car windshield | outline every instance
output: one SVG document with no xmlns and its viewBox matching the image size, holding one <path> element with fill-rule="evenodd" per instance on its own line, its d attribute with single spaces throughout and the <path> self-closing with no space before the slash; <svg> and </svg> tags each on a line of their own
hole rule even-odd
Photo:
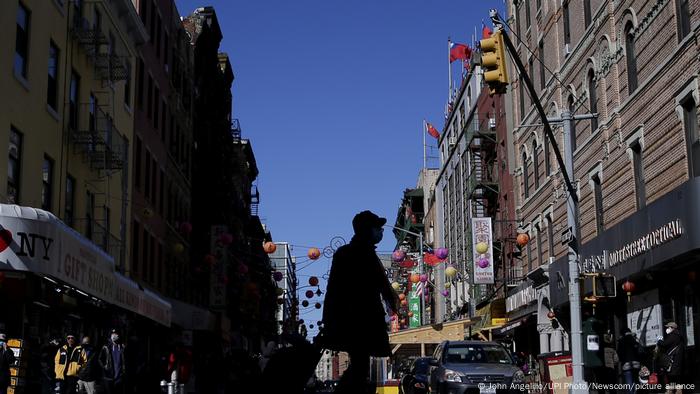
<svg viewBox="0 0 700 394">
<path fill-rule="evenodd" d="M 482 345 L 476 344 L 474 345 L 453 345 L 447 348 L 445 361 L 448 363 L 485 363 L 508 364 L 512 364 L 512 359 L 502 346 L 486 344 Z"/>
</svg>

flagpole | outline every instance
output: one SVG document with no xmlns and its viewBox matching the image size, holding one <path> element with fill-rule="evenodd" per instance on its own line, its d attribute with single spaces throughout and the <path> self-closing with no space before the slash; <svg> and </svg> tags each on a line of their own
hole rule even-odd
<svg viewBox="0 0 700 394">
<path fill-rule="evenodd" d="M 423 142 L 423 169 L 427 168 L 426 146 L 426 135 L 427 131 L 426 122 L 424 118 L 423 121 L 423 130 L 422 134 Z"/>
<path fill-rule="evenodd" d="M 448 36 L 448 54 L 447 52 L 448 58 L 448 103 L 451 99 L 452 93 L 452 77 L 450 57 L 451 45 L 451 40 Z"/>
</svg>

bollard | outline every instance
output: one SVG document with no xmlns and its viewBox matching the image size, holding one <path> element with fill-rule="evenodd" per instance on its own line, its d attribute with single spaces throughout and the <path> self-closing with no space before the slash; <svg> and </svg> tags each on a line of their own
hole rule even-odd
<svg viewBox="0 0 700 394">
<path fill-rule="evenodd" d="M 162 380 L 160 383 L 161 388 L 161 392 L 165 394 L 176 394 L 177 388 L 177 382 L 167 382 L 166 380 Z"/>
</svg>

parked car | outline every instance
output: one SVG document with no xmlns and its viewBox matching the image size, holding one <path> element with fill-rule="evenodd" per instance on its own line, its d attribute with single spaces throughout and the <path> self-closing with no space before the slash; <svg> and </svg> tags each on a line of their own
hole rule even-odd
<svg viewBox="0 0 700 394">
<path fill-rule="evenodd" d="M 518 393 L 517 386 L 511 386 L 524 383 L 524 373 L 517 367 L 514 359 L 504 346 L 496 342 L 476 341 L 444 341 L 436 349 L 430 361 L 429 385 L 431 393 L 448 394 L 456 393 L 465 394 L 487 394 Z"/>
<path fill-rule="evenodd" d="M 431 357 L 421 357 L 415 359 L 401 379 L 400 387 L 402 394 L 424 394 L 428 392 L 428 376 Z"/>
</svg>

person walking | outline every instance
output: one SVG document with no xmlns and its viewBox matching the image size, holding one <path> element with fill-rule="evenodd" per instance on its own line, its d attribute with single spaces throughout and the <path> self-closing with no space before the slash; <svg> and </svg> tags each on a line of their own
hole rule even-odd
<svg viewBox="0 0 700 394">
<path fill-rule="evenodd" d="M 104 387 L 106 394 L 124 394 L 125 363 L 125 359 L 124 355 L 125 347 L 122 343 L 120 336 L 117 330 L 112 330 L 107 343 L 103 347 L 100 352 L 98 360 L 103 372 L 103 377 Z"/>
<path fill-rule="evenodd" d="M 78 388 L 79 392 L 87 394 L 95 394 L 98 381 L 101 376 L 100 366 L 98 359 L 98 353 L 91 344 L 91 340 L 89 336 L 84 336 L 81 343 L 82 352 L 81 350 L 80 361 L 81 366 L 78 375 Z"/>
<path fill-rule="evenodd" d="M 13 351 L 8 347 L 6 335 L 4 333 L 0 333 L 0 394 L 7 394 L 7 390 L 10 384 L 11 376 L 10 371 L 10 367 L 13 366 L 16 360 Z"/>
<path fill-rule="evenodd" d="M 632 332 L 628 327 L 621 330 L 621 335 L 618 341 L 617 348 L 617 352 L 625 384 L 628 385 L 626 392 L 632 394 L 636 393 L 636 385 L 641 365 L 640 360 L 641 352 L 641 348 L 639 343 Z"/>
<path fill-rule="evenodd" d="M 76 345 L 76 337 L 69 333 L 66 337 L 66 344 L 59 348 L 55 356 L 55 371 L 57 391 L 63 394 L 73 394 L 77 393 L 77 388 L 78 374 L 80 367 L 80 355 L 82 351 L 81 347 Z"/>
<path fill-rule="evenodd" d="M 678 330 L 678 325 L 674 322 L 670 322 L 665 325 L 665 330 L 666 336 L 657 342 L 660 352 L 661 366 L 666 380 L 667 388 L 666 394 L 682 393 L 682 389 L 676 389 L 675 385 L 682 383 L 683 361 L 685 343 L 681 334 Z"/>
<path fill-rule="evenodd" d="M 352 223 L 355 234 L 350 243 L 339 248 L 334 254 L 327 289 L 323 314 L 324 330 L 320 344 L 327 349 L 348 352 L 351 364 L 342 377 L 336 392 L 357 394 L 374 393 L 373 384 L 368 385 L 370 356 L 385 357 L 391 355 L 382 299 L 386 302 L 393 313 L 398 312 L 398 297 L 391 287 L 383 266 L 375 252 L 376 246 L 382 239 L 386 220 L 369 211 L 363 211 L 355 216 Z M 361 290 L 357 286 L 357 277 L 362 277 Z"/>
</svg>

